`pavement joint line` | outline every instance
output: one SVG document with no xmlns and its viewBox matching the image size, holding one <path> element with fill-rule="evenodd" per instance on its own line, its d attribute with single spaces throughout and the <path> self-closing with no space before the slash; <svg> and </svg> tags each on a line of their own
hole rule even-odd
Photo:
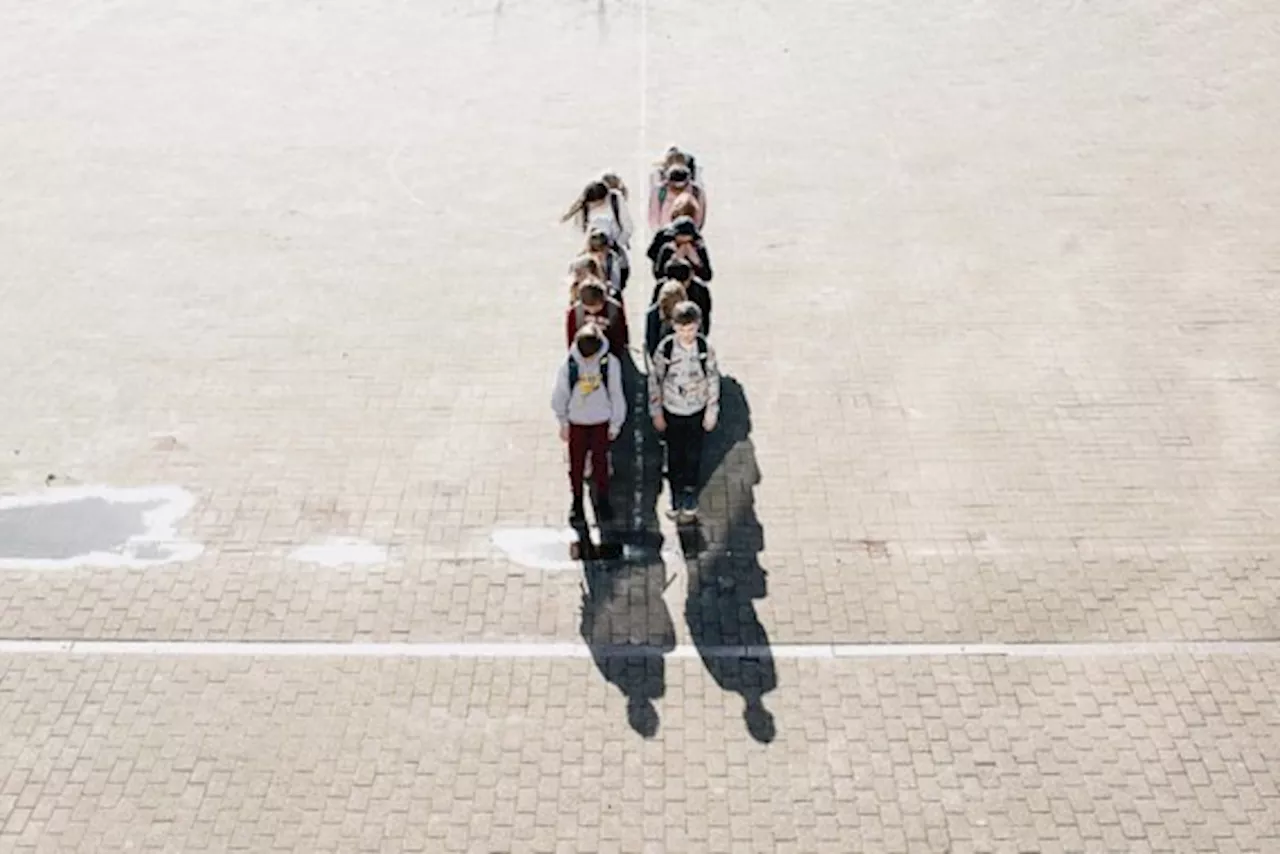
<svg viewBox="0 0 1280 854">
<path fill-rule="evenodd" d="M 0 639 L 0 655 L 14 656 L 169 657 L 252 657 L 503 660 L 643 658 L 661 656 L 674 659 L 748 659 L 801 660 L 904 659 L 952 657 L 1057 658 L 1127 658 L 1166 655 L 1280 655 L 1280 637 L 1238 640 L 1192 640 L 932 643 L 784 643 L 760 646 L 678 644 L 673 647 L 653 644 L 621 644 L 589 646 L 579 642 L 547 641 L 448 642 L 237 640 Z"/>
</svg>

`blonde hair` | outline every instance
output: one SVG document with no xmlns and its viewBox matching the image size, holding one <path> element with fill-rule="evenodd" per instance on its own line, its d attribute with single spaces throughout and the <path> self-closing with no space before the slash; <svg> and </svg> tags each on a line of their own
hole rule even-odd
<svg viewBox="0 0 1280 854">
<path fill-rule="evenodd" d="M 681 216 L 688 216 L 697 221 L 701 210 L 701 206 L 694 194 L 686 190 L 678 195 L 673 201 L 671 212 L 671 219 L 675 219 Z"/>
<path fill-rule="evenodd" d="M 683 284 L 678 281 L 671 280 L 664 283 L 658 291 L 657 304 L 659 308 L 659 319 L 669 320 L 676 305 L 686 300 L 688 294 Z"/>
<path fill-rule="evenodd" d="M 569 275 L 567 283 L 569 292 L 569 305 L 575 304 L 579 298 L 579 288 L 584 283 L 590 281 L 603 282 L 603 271 L 597 259 L 587 254 L 581 254 L 572 261 L 569 267 Z"/>
</svg>

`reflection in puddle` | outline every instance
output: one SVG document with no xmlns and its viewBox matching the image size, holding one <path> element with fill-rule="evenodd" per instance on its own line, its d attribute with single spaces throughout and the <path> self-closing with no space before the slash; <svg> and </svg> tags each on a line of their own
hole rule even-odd
<svg viewBox="0 0 1280 854">
<path fill-rule="evenodd" d="M 79 566 L 118 567 L 144 567 L 193 559 L 203 551 L 203 545 L 178 538 L 173 526 L 189 513 L 195 502 L 188 492 L 176 487 L 150 487 L 127 489 L 100 487 L 48 489 L 37 494 L 0 498 L 0 569 L 70 568 Z"/>
</svg>

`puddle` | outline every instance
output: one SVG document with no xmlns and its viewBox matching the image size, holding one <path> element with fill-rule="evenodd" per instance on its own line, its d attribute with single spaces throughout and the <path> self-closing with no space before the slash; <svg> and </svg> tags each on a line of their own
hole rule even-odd
<svg viewBox="0 0 1280 854">
<path fill-rule="evenodd" d="M 554 571 L 576 570 L 581 568 L 581 563 L 570 558 L 570 546 L 575 540 L 573 529 L 533 528 L 505 528 L 493 531 L 491 541 L 512 562 L 527 568 Z"/>
<path fill-rule="evenodd" d="M 56 488 L 29 495 L 0 498 L 0 569 L 55 569 L 91 566 L 110 568 L 140 568 L 193 559 L 203 552 L 203 545 L 180 538 L 173 529 L 176 523 L 190 512 L 195 502 L 190 493 L 180 488 L 167 486 L 134 488 L 90 487 Z"/>
<path fill-rule="evenodd" d="M 309 544 L 296 549 L 288 555 L 291 560 L 316 564 L 331 568 L 349 565 L 366 566 L 384 564 L 388 559 L 388 552 L 386 548 L 358 538 L 342 537 L 331 537 L 321 542 Z"/>
<path fill-rule="evenodd" d="M 499 528 L 492 533 L 491 541 L 511 562 L 527 568 L 548 571 L 582 570 L 582 561 L 570 558 L 570 547 L 576 540 L 575 532 L 570 528 Z M 650 547 L 627 545 L 623 546 L 623 560 L 630 562 L 648 562 L 659 561 L 675 552 L 668 550 L 659 551 Z"/>
</svg>

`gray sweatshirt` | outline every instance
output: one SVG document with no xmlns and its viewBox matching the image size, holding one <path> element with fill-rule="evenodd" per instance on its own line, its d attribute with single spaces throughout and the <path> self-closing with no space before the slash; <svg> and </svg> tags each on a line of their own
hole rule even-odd
<svg viewBox="0 0 1280 854">
<path fill-rule="evenodd" d="M 595 425 L 608 422 L 613 433 L 620 431 L 627 414 L 626 396 L 622 384 L 622 371 L 617 357 L 609 354 L 607 339 L 601 351 L 589 359 L 582 356 L 576 343 L 570 348 L 568 358 L 560 365 L 552 395 L 551 406 L 560 424 Z M 569 359 L 575 360 L 578 368 L 577 388 L 569 389 Z M 607 356 L 607 390 L 600 372 L 601 361 Z"/>
<path fill-rule="evenodd" d="M 720 390 L 720 376 L 714 350 L 707 341 L 705 365 L 702 361 L 697 344 L 686 350 L 672 334 L 660 343 L 653 354 L 651 367 L 648 377 L 650 416 L 654 417 L 664 410 L 676 415 L 692 415 L 704 409 L 718 417 Z M 671 358 L 669 362 L 664 355 L 669 340 L 671 344 Z"/>
</svg>

